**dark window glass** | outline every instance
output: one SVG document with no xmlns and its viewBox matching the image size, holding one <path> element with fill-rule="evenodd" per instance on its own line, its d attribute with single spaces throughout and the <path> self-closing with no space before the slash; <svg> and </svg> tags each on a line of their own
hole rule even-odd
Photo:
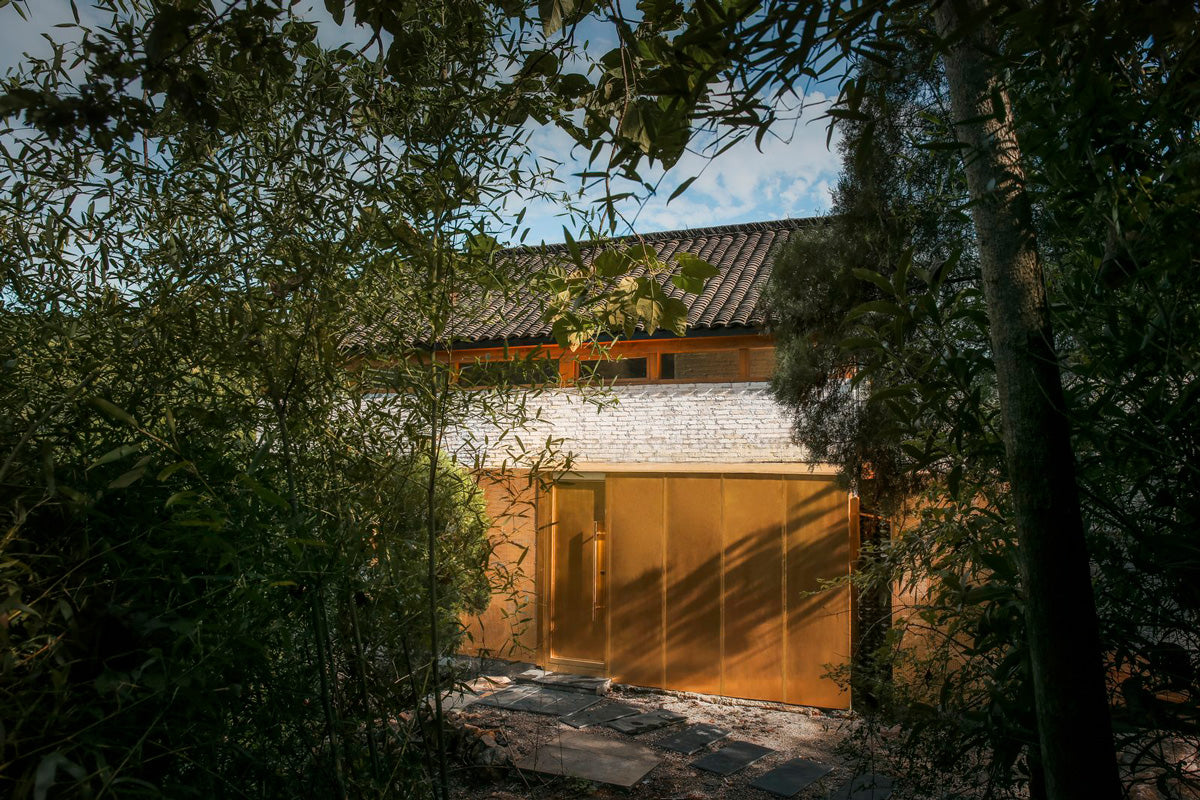
<svg viewBox="0 0 1200 800">
<path fill-rule="evenodd" d="M 479 361 L 461 366 L 459 372 L 459 383 L 468 387 L 545 385 L 558 383 L 559 375 L 557 360 L 541 358 L 507 361 Z"/>
<path fill-rule="evenodd" d="M 619 380 L 644 380 L 647 376 L 647 360 L 644 356 L 637 358 L 622 358 L 618 360 L 597 360 L 581 361 L 580 366 L 580 378 L 584 380 L 593 379 L 606 381 Z"/>
<path fill-rule="evenodd" d="M 738 380 L 740 375 L 739 350 L 723 350 L 686 353 L 663 354 L 660 366 L 660 377 L 665 380 L 716 380 L 731 381 Z"/>
</svg>

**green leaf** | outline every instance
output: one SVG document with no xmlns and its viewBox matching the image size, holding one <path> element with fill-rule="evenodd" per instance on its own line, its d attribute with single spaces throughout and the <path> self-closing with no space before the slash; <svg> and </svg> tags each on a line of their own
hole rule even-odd
<svg viewBox="0 0 1200 800">
<path fill-rule="evenodd" d="M 658 259 L 657 252 L 652 246 L 639 244 L 635 244 L 626 248 L 625 254 L 631 261 L 645 265 L 650 271 L 659 268 L 661 264 Z"/>
<path fill-rule="evenodd" d="M 653 143 L 651 135 L 641 108 L 638 104 L 631 104 L 620 121 L 620 134 L 634 144 L 644 153 L 650 153 Z"/>
<path fill-rule="evenodd" d="M 258 498 L 271 505 L 279 508 L 286 509 L 290 507 L 287 501 L 281 496 L 267 487 L 249 474 L 242 473 L 238 477 L 238 481 L 251 490 Z"/>
<path fill-rule="evenodd" d="M 529 54 L 522 69 L 522 73 L 528 76 L 537 75 L 551 77 L 557 73 L 559 61 L 555 54 L 547 50 L 538 50 Z"/>
<path fill-rule="evenodd" d="M 876 402 L 888 399 L 902 397 L 907 397 L 911 395 L 918 386 L 914 383 L 906 383 L 899 385 L 886 387 L 876 391 L 872 392 L 868 399 L 868 403 Z"/>
<path fill-rule="evenodd" d="M 169 508 L 176 505 L 190 505 L 195 501 L 198 496 L 196 492 L 191 490 L 183 490 L 172 494 L 165 502 L 164 508 Z"/>
<path fill-rule="evenodd" d="M 877 271 L 861 268 L 854 268 L 852 271 L 853 276 L 861 280 L 869 282 L 878 287 L 889 295 L 893 294 L 893 287 L 886 277 Z"/>
<path fill-rule="evenodd" d="M 884 300 L 874 300 L 858 305 L 849 312 L 846 317 L 846 321 L 852 321 L 872 313 L 876 313 L 894 317 L 900 317 L 905 315 L 905 310 L 900 306 L 892 301 Z"/>
<path fill-rule="evenodd" d="M 549 36 L 562 29 L 567 20 L 576 8 L 576 0 L 539 0 L 539 17 L 541 21 L 544 35 Z"/>
<path fill-rule="evenodd" d="M 325 5 L 326 9 L 330 14 L 335 22 L 340 25 L 344 24 L 345 16 L 345 0 L 325 0 Z"/>
<path fill-rule="evenodd" d="M 580 247 L 565 225 L 563 229 L 564 242 L 574 266 L 579 270 L 583 270 L 584 268 Z"/>
<path fill-rule="evenodd" d="M 167 480 L 172 475 L 179 470 L 183 468 L 192 466 L 192 462 L 187 460 L 183 460 L 167 466 L 158 473 L 157 478 L 160 482 Z"/>
<path fill-rule="evenodd" d="M 962 465 L 956 465 L 949 473 L 947 477 L 948 490 L 951 497 L 957 499 L 963 474 L 963 469 Z"/>
<path fill-rule="evenodd" d="M 138 452 L 139 448 L 137 445 L 129 444 L 125 444 L 112 449 L 99 458 L 86 468 L 89 470 L 98 466 L 116 461 Z"/>
<path fill-rule="evenodd" d="M 121 489 L 126 488 L 144 476 L 146 469 L 144 465 L 130 470 L 109 483 L 108 489 Z"/>
<path fill-rule="evenodd" d="M 674 260 L 680 265 L 682 274 L 689 278 L 704 281 L 720 274 L 720 270 L 705 260 L 689 253 L 679 253 Z"/>
<path fill-rule="evenodd" d="M 106 399 L 98 396 L 93 396 L 88 402 L 103 413 L 112 418 L 126 423 L 134 427 L 138 426 L 136 420 L 127 412 Z"/>
<path fill-rule="evenodd" d="M 902 254 L 892 281 L 892 288 L 897 298 L 904 298 L 907 294 L 907 278 L 912 262 L 912 248 L 906 248 Z"/>
<path fill-rule="evenodd" d="M 968 604 L 976 604 L 1003 599 L 1011 599 L 1016 595 L 1011 587 L 995 583 L 988 583 L 978 586 L 971 587 L 963 596 L 963 601 Z"/>
<path fill-rule="evenodd" d="M 667 205 L 688 189 L 691 185 L 699 176 L 692 176 L 681 182 L 679 186 L 672 192 L 667 201 Z"/>
<path fill-rule="evenodd" d="M 592 265 L 598 275 L 605 278 L 612 278 L 617 277 L 629 271 L 631 264 L 629 257 L 625 254 L 609 249 L 601 252 L 594 259 Z"/>
<path fill-rule="evenodd" d="M 992 93 L 990 98 L 993 116 L 996 120 L 1003 121 L 1007 118 L 1007 113 L 1006 106 L 1000 86 L 998 84 L 993 86 Z"/>
<path fill-rule="evenodd" d="M 563 75 L 558 79 L 557 86 L 557 92 L 562 96 L 566 98 L 577 98 L 590 92 L 593 87 L 591 83 L 586 76 L 578 73 L 568 73 Z"/>
<path fill-rule="evenodd" d="M 502 248 L 499 243 L 494 237 L 483 234 L 473 234 L 467 238 L 466 246 L 469 252 L 480 255 L 489 255 Z"/>
</svg>

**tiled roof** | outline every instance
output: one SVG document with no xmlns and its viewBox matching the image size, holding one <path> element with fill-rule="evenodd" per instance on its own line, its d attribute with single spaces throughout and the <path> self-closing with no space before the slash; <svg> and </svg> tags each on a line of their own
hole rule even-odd
<svg viewBox="0 0 1200 800">
<path fill-rule="evenodd" d="M 770 275 L 773 255 L 795 230 L 819 223 L 819 219 L 807 218 L 731 225 L 650 233 L 606 241 L 605 247 L 643 243 L 654 248 L 660 260 L 671 264 L 675 268 L 661 274 L 659 279 L 669 296 L 681 299 L 688 307 L 688 327 L 693 332 L 709 329 L 759 327 L 765 323 L 763 293 Z M 527 295 L 494 302 L 454 327 L 454 337 L 461 342 L 491 342 L 502 340 L 542 339 L 550 336 L 550 326 L 542 317 L 543 306 L 539 297 Z M 685 293 L 669 281 L 679 268 L 670 259 L 681 253 L 688 253 L 706 260 L 720 271 L 699 295 Z M 567 259 L 569 253 L 565 244 L 514 248 L 499 252 L 499 258 L 510 261 L 519 274 L 523 269 L 534 270 L 546 257 Z M 586 264 L 602 249 L 598 246 L 579 243 L 583 259 Z M 629 274 L 636 278 L 645 271 L 639 267 Z"/>
</svg>

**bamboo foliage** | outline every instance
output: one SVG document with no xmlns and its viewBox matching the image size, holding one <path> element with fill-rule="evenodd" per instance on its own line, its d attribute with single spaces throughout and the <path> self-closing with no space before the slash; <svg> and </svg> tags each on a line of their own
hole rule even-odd
<svg viewBox="0 0 1200 800">
<path fill-rule="evenodd" d="M 494 255 L 504 197 L 544 191 L 511 107 L 536 101 L 543 84 L 514 80 L 538 31 L 472 2 L 413 4 L 405 10 L 403 64 L 378 40 L 360 51 L 319 45 L 315 26 L 272 4 L 111 3 L 112 22 L 86 30 L 86 43 L 9 76 L 3 111 L 26 122 L 0 142 L 0 229 L 4 238 L 0 303 L 2 536 L 0 540 L 1 782 L 5 795 L 39 798 L 64 791 L 87 796 L 445 796 L 449 777 L 439 701 L 455 679 L 443 660 L 462 640 L 459 616 L 516 584 L 517 570 L 487 571 L 492 547 L 480 489 L 442 444 L 447 431 L 471 415 L 487 414 L 502 431 L 518 432 L 535 413 L 526 396 L 467 392 L 452 381 L 443 354 L 454 346 L 452 323 L 487 313 L 493 299 L 538 285 L 538 275 L 513 275 Z M 564 463 L 556 442 L 513 448 L 537 478 Z M 595 281 L 574 282 L 596 303 L 636 316 L 647 298 L 633 291 L 607 304 Z M 365 392 L 360 364 L 391 363 L 386 394 Z M 563 335 L 599 330 L 600 321 L 574 313 Z M 548 280 L 562 282 L 575 267 L 547 264 Z"/>
</svg>

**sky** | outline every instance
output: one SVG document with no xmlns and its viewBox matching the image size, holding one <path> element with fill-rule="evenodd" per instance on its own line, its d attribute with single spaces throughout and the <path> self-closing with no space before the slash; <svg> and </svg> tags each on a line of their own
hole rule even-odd
<svg viewBox="0 0 1200 800">
<path fill-rule="evenodd" d="M 819 215 L 827 212 L 838 171 L 835 139 L 828 148 L 826 120 L 819 119 L 829 99 L 821 91 L 812 91 L 803 98 L 804 113 L 796 125 L 778 129 L 762 141 L 760 151 L 750 137 L 713 160 L 691 151 L 665 176 L 660 171 L 649 176 L 652 182 L 661 179 L 655 194 L 637 201 L 627 201 L 619 207 L 627 225 L 616 233 L 638 233 Z M 72 31 L 53 28 L 56 24 L 73 22 L 70 0 L 18 0 L 28 19 L 22 19 L 13 4 L 0 8 L 0 71 L 15 65 L 25 51 L 45 58 L 51 51 L 42 34 L 51 33 L 61 40 Z M 530 142 L 537 156 L 560 163 L 554 172 L 561 188 L 578 194 L 581 180 L 572 176 L 585 169 L 586 152 L 574 147 L 566 135 L 552 127 L 531 130 Z M 524 206 L 525 244 L 562 241 L 564 222 L 575 235 L 579 227 L 561 216 L 561 208 L 547 202 L 531 203 L 515 200 L 507 210 L 514 216 Z M 347 23 L 338 27 L 317 0 L 303 0 L 296 10 L 318 22 L 320 41 L 327 46 L 342 43 L 363 44 L 370 38 L 370 32 Z M 82 23 L 102 21 L 86 0 L 76 0 Z M 692 176 L 698 176 L 684 194 L 667 202 L 675 188 Z M 583 192 L 584 205 L 602 196 L 600 191 Z M 608 49 L 604 42 L 592 42 L 595 46 Z"/>
</svg>

